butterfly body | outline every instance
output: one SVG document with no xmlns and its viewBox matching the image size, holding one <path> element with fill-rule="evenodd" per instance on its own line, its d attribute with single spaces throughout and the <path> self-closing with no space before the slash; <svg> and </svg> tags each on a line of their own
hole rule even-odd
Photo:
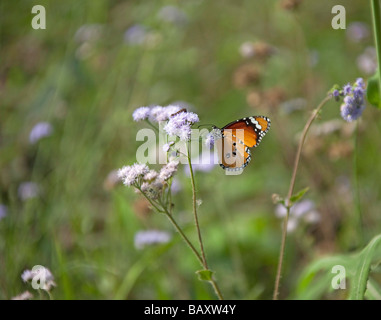
<svg viewBox="0 0 381 320">
<path fill-rule="evenodd" d="M 215 138 L 215 142 L 217 149 L 219 159 L 219 163 L 222 168 L 228 171 L 240 172 L 248 165 L 251 160 L 251 155 L 250 148 L 258 146 L 262 139 L 268 131 L 270 127 L 270 118 L 263 116 L 252 116 L 240 119 L 239 119 L 228 124 L 221 129 L 214 126 L 213 134 Z"/>
</svg>

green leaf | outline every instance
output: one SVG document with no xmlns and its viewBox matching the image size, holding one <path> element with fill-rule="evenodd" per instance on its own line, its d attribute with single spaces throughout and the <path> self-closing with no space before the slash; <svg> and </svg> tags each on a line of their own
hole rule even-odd
<svg viewBox="0 0 381 320">
<path fill-rule="evenodd" d="M 378 108 L 381 108 L 381 102 L 379 88 L 379 76 L 377 72 L 375 75 L 368 79 L 367 91 L 366 92 L 368 102 L 372 104 L 374 106 Z"/>
<path fill-rule="evenodd" d="M 291 196 L 290 201 L 292 203 L 299 201 L 309 189 L 309 187 L 307 187 L 301 190 L 297 193 Z"/>
<path fill-rule="evenodd" d="M 354 300 L 363 300 L 368 280 L 372 262 L 379 252 L 377 250 L 381 241 L 381 234 L 372 239 L 368 245 L 360 252 L 358 259 L 358 264 L 352 281 L 349 299 Z"/>
<path fill-rule="evenodd" d="M 213 272 L 214 271 L 208 270 L 200 270 L 196 272 L 198 274 L 199 280 L 204 281 L 210 281 L 212 280 Z"/>
<path fill-rule="evenodd" d="M 381 234 L 372 239 L 366 247 L 359 252 L 343 255 L 339 255 L 324 257 L 314 261 L 308 266 L 305 269 L 302 273 L 296 288 L 295 299 L 318 299 L 325 293 L 333 290 L 330 282 L 334 275 L 332 271 L 333 266 L 339 265 L 344 267 L 346 274 L 346 279 L 350 282 L 348 295 L 348 299 L 357 300 L 363 300 L 365 295 L 371 299 L 381 296 L 381 290 L 369 277 L 371 271 L 373 271 L 378 264 L 381 257 Z"/>
<path fill-rule="evenodd" d="M 370 278 L 368 280 L 367 289 L 365 293 L 365 295 L 366 299 L 371 300 L 381 300 L 381 288 L 380 286 L 374 279 Z"/>
</svg>

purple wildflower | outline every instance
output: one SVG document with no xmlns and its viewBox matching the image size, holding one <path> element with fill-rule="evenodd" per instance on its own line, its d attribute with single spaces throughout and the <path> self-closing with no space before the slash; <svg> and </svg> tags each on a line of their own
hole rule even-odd
<svg viewBox="0 0 381 320">
<path fill-rule="evenodd" d="M 143 179 L 146 181 L 152 181 L 156 179 L 158 175 L 158 171 L 157 173 L 156 171 L 151 169 L 152 170 L 150 170 L 145 174 Z"/>
<path fill-rule="evenodd" d="M 291 232 L 295 230 L 298 224 L 301 220 L 309 224 L 318 222 L 320 220 L 320 216 L 319 212 L 315 208 L 315 203 L 310 200 L 303 200 L 296 203 L 290 208 L 290 214 L 288 222 L 287 229 Z M 282 205 L 280 204 L 275 207 L 275 215 L 279 218 L 285 217 L 287 213 L 287 209 Z"/>
<path fill-rule="evenodd" d="M 207 148 L 212 148 L 214 146 L 215 142 L 215 134 L 214 136 L 213 132 L 211 132 L 206 136 L 205 141 L 205 146 L 209 147 Z"/>
<path fill-rule="evenodd" d="M 129 186 L 130 186 L 138 182 L 138 178 L 142 177 L 149 172 L 149 168 L 146 164 L 142 164 L 136 163 L 131 166 L 125 166 L 118 170 L 118 175 L 119 179 L 121 179 L 124 185 Z"/>
<path fill-rule="evenodd" d="M 26 282 L 34 280 L 39 280 L 39 288 L 43 290 L 50 291 L 51 288 L 56 286 L 56 284 L 54 281 L 54 277 L 50 270 L 49 269 L 45 267 L 40 265 L 37 265 L 32 268 L 32 270 L 26 270 L 22 273 L 21 277 L 24 282 Z"/>
<path fill-rule="evenodd" d="M 349 83 L 343 87 L 343 91 L 344 95 L 349 95 L 352 91 L 352 85 Z"/>
<path fill-rule="evenodd" d="M 37 197 L 40 192 L 39 188 L 37 184 L 33 182 L 24 182 L 20 184 L 18 190 L 18 194 L 19 198 L 23 201 L 25 201 L 29 199 Z"/>
<path fill-rule="evenodd" d="M 182 108 L 178 107 L 180 106 L 170 105 L 166 107 L 159 106 L 153 107 L 150 112 L 150 116 L 149 117 L 152 122 L 156 122 L 167 121 L 170 117 L 173 114 L 177 112 Z"/>
<path fill-rule="evenodd" d="M 31 144 L 33 144 L 37 142 L 42 138 L 50 136 L 52 133 L 53 129 L 50 123 L 46 122 L 39 122 L 41 123 L 37 123 L 32 129 L 29 135 L 29 140 Z"/>
<path fill-rule="evenodd" d="M 174 6 L 169 5 L 164 7 L 159 11 L 158 16 L 161 20 L 180 26 L 186 24 L 188 20 L 186 13 L 180 9 Z"/>
<path fill-rule="evenodd" d="M 135 110 L 132 115 L 135 122 L 136 121 L 140 121 L 148 119 L 150 115 L 150 111 L 151 111 L 149 107 L 140 107 Z"/>
<path fill-rule="evenodd" d="M 136 249 L 140 250 L 147 246 L 152 245 L 159 244 L 163 244 L 167 243 L 171 240 L 171 236 L 168 232 L 156 230 L 149 230 L 145 231 L 140 231 L 135 234 L 134 240 L 134 244 Z"/>
<path fill-rule="evenodd" d="M 6 206 L 2 204 L 0 204 L 0 220 L 7 216 L 7 211 L 8 211 Z"/>
<path fill-rule="evenodd" d="M 174 142 L 172 141 L 163 145 L 163 151 L 167 153 L 168 151 L 169 153 L 169 151 L 174 144 Z"/>
<path fill-rule="evenodd" d="M 348 27 L 346 34 L 349 40 L 356 43 L 361 41 L 369 37 L 370 33 L 369 28 L 365 23 L 359 22 L 351 22 Z"/>
<path fill-rule="evenodd" d="M 33 295 L 28 291 L 26 291 L 16 296 L 11 298 L 11 300 L 29 300 L 33 298 Z"/>
<path fill-rule="evenodd" d="M 343 100 L 344 103 L 341 105 L 340 110 L 342 118 L 346 121 L 349 122 L 356 120 L 361 116 L 363 111 L 366 107 L 364 98 L 365 94 L 365 84 L 362 78 L 358 78 L 353 86 L 349 84 L 343 87 L 343 89 L 345 96 Z"/>
<path fill-rule="evenodd" d="M 176 178 L 173 178 L 171 185 L 171 190 L 172 194 L 176 194 L 182 190 L 182 185 L 180 181 L 175 177 Z"/>
<path fill-rule="evenodd" d="M 192 112 L 181 112 L 170 117 L 168 123 L 164 126 L 164 130 L 168 135 L 173 136 L 178 136 L 181 140 L 186 141 L 190 141 L 191 131 L 191 126 L 195 123 L 199 122 L 199 118 L 198 115 Z"/>
<path fill-rule="evenodd" d="M 375 73 L 377 68 L 377 56 L 376 49 L 373 47 L 367 47 L 362 54 L 358 56 L 357 61 L 357 66 L 361 72 L 362 72 L 369 75 Z"/>
<path fill-rule="evenodd" d="M 175 160 L 170 160 L 166 165 L 162 167 L 159 174 L 159 178 L 166 181 L 167 180 L 172 177 L 177 170 L 178 169 L 179 161 Z"/>
<path fill-rule="evenodd" d="M 147 37 L 147 31 L 145 27 L 141 25 L 134 25 L 127 29 L 124 35 L 124 39 L 127 44 L 134 45 L 140 45 L 144 43 Z"/>
<path fill-rule="evenodd" d="M 154 200 L 158 199 L 159 195 L 162 193 L 165 182 L 159 177 L 157 177 L 154 181 L 150 182 L 143 182 L 141 186 L 141 191 L 149 198 Z"/>
</svg>

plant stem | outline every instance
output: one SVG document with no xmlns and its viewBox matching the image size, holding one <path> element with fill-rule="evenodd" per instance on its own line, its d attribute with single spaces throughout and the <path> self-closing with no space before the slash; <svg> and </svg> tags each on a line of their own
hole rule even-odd
<svg viewBox="0 0 381 320">
<path fill-rule="evenodd" d="M 193 199 L 192 197 L 193 205 L 193 211 L 194 219 L 197 231 L 199 243 L 201 251 L 203 264 L 204 268 L 207 270 L 209 269 L 205 255 L 202 238 L 199 224 L 198 219 L 197 213 L 196 192 L 194 175 L 191 162 L 189 148 L 189 144 L 188 147 L 188 152 L 187 157 L 189 166 L 190 174 L 192 189 L 192 193 Z"/>
<path fill-rule="evenodd" d="M 378 79 L 379 89 L 380 95 L 381 93 L 381 24 L 380 9 L 380 5 L 379 0 L 371 0 L 371 6 L 373 25 L 373 29 L 375 41 L 375 45 L 377 54 L 378 68 Z"/>
<path fill-rule="evenodd" d="M 189 166 L 191 182 L 192 187 L 193 203 L 193 214 L 198 236 L 202 258 L 202 263 L 204 270 L 209 270 L 209 269 L 206 258 L 202 239 L 197 213 L 196 192 L 195 182 L 193 169 L 192 167 L 190 155 L 190 146 L 188 143 L 187 150 L 187 157 Z M 213 278 L 213 275 L 209 281 L 211 284 L 219 300 L 223 300 L 223 297 L 221 292 L 217 284 Z"/>
<path fill-rule="evenodd" d="M 360 200 L 359 184 L 358 179 L 358 141 L 359 122 L 357 120 L 356 123 L 355 137 L 354 146 L 353 168 L 354 187 L 353 193 L 354 192 L 355 205 L 357 213 L 357 224 L 359 233 L 360 241 L 359 246 L 363 246 L 364 242 L 364 235 L 363 231 L 362 214 Z"/>
<path fill-rule="evenodd" d="M 203 261 L 201 256 L 199 253 L 182 230 L 168 210 L 165 208 L 164 207 L 164 212 L 172 224 L 179 233 L 188 246 L 192 251 L 196 257 L 199 262 L 200 262 L 201 266 L 203 266 Z"/>
<path fill-rule="evenodd" d="M 309 129 L 312 123 L 315 119 L 324 105 L 331 99 L 331 95 L 328 95 L 318 106 L 313 112 L 311 116 L 308 120 L 303 130 L 301 138 L 299 142 L 294 164 L 293 171 L 288 192 L 286 200 L 286 206 L 287 212 L 283 224 L 282 237 L 279 257 L 274 291 L 273 296 L 273 300 L 277 300 L 279 293 L 279 288 L 283 262 L 286 241 L 287 235 L 287 228 L 290 210 L 292 204 L 290 198 L 292 197 L 295 184 L 297 171 L 299 166 L 299 163 L 303 145 L 307 135 Z"/>
<path fill-rule="evenodd" d="M 161 202 L 162 209 L 158 208 L 152 201 L 149 197 L 147 197 L 145 193 L 137 186 L 136 187 L 157 211 L 165 214 L 172 224 L 176 230 L 194 254 L 202 267 L 206 270 L 209 268 L 205 267 L 204 260 L 205 256 L 203 257 L 201 256 L 197 250 L 190 241 L 183 231 L 166 207 Z M 223 297 L 219 288 L 217 284 L 213 278 L 209 281 L 212 286 L 219 300 L 223 300 Z M 169 206 L 173 205 L 169 202 Z"/>
</svg>

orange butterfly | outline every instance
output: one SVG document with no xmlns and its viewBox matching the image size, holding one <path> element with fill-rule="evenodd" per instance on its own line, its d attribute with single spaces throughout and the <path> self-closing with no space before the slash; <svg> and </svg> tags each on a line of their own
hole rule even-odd
<svg viewBox="0 0 381 320">
<path fill-rule="evenodd" d="M 263 116 L 250 116 L 252 117 L 243 118 L 232 122 L 228 124 L 221 129 L 213 126 L 213 132 L 217 149 L 220 167 L 228 171 L 238 171 L 242 170 L 247 166 L 251 159 L 251 155 L 250 148 L 257 147 L 262 139 L 268 131 L 270 127 L 270 118 Z"/>
</svg>

